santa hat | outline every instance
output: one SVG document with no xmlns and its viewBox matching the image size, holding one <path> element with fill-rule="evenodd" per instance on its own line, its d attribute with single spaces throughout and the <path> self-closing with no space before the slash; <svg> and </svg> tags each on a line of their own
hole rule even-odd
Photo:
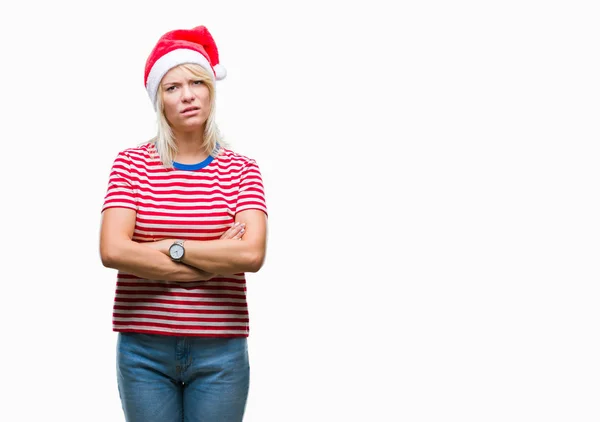
<svg viewBox="0 0 600 422">
<path fill-rule="evenodd" d="M 212 36 L 206 27 L 199 26 L 189 30 L 185 29 L 175 30 L 168 32 L 161 37 L 153 49 L 146 62 L 144 80 L 146 89 L 154 107 L 156 108 L 156 98 L 159 85 L 164 75 L 172 68 L 185 63 L 191 63 L 199 65 L 208 70 L 215 80 L 223 80 L 226 75 L 226 69 L 220 65 L 217 47 Z"/>
</svg>

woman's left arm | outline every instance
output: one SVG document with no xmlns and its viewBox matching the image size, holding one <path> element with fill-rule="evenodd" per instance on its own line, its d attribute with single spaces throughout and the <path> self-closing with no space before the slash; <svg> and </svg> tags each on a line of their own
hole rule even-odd
<svg viewBox="0 0 600 422">
<path fill-rule="evenodd" d="M 185 252 L 182 262 L 186 264 L 208 272 L 222 275 L 246 272 L 257 272 L 262 266 L 265 258 L 267 238 L 267 216 L 263 211 L 252 209 L 247 209 L 236 214 L 235 221 L 245 225 L 242 239 L 225 239 L 202 241 L 186 240 L 184 244 Z M 176 239 L 164 239 L 151 245 L 167 255 L 169 248 Z"/>
</svg>

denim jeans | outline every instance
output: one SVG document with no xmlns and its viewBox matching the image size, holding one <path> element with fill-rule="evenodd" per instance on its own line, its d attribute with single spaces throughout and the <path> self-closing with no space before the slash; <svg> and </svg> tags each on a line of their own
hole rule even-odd
<svg viewBox="0 0 600 422">
<path fill-rule="evenodd" d="M 249 387 L 249 367 L 246 337 L 226 338 L 181 337 L 133 333 L 119 333 L 117 345 L 117 369 L 118 387 L 123 409 L 127 422 L 237 422 L 242 421 Z"/>
</svg>

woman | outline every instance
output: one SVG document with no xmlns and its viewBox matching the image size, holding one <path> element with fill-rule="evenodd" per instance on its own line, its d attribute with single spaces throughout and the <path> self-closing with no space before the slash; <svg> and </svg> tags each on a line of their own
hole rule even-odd
<svg viewBox="0 0 600 422">
<path fill-rule="evenodd" d="M 226 77 L 213 38 L 204 26 L 187 30 L 170 31 L 161 37 L 148 58 L 145 71 L 145 85 L 157 114 L 159 135 L 148 143 L 121 151 L 113 163 L 103 209 L 100 238 L 100 254 L 104 266 L 118 270 L 112 329 L 118 332 L 117 367 L 119 393 L 127 421 L 242 421 L 249 385 L 247 338 L 249 331 L 244 272 L 258 272 L 265 258 L 267 225 L 265 200 L 260 171 L 255 161 L 227 149 L 220 139 L 215 120 L 215 82 Z"/>
</svg>

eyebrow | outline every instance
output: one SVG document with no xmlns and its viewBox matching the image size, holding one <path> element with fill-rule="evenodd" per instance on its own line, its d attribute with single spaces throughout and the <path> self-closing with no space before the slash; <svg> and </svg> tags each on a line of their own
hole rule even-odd
<svg viewBox="0 0 600 422">
<path fill-rule="evenodd" d="M 168 81 L 162 83 L 163 88 L 164 87 L 172 85 L 179 85 L 187 82 L 201 80 L 200 78 L 192 77 L 188 78 L 187 78 L 183 81 L 179 80 L 173 81 L 166 80 Z"/>
</svg>

